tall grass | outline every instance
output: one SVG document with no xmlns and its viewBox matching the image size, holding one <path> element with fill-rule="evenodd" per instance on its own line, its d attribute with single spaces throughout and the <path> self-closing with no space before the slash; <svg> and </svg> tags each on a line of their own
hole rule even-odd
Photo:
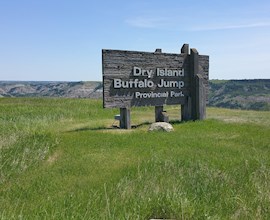
<svg viewBox="0 0 270 220">
<path fill-rule="evenodd" d="M 208 109 L 208 119 L 200 122 L 174 123 L 175 132 L 171 133 L 153 132 L 147 133 L 148 123 L 153 121 L 153 108 L 133 108 L 132 113 L 132 120 L 138 127 L 129 131 L 110 128 L 117 110 L 103 110 L 100 101 L 76 99 L 0 99 L 1 162 L 0 209 L 1 219 L 139 219 L 161 218 L 182 219 L 268 219 L 270 215 L 270 139 L 269 112 L 236 111 L 220 109 Z M 173 106 L 167 108 L 169 114 L 178 119 L 179 108 Z M 254 118 L 246 116 L 255 114 Z"/>
</svg>

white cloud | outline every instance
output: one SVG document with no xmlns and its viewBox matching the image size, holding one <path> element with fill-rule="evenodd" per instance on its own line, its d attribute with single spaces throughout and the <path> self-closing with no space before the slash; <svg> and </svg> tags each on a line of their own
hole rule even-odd
<svg viewBox="0 0 270 220">
<path fill-rule="evenodd" d="M 270 21 L 252 22 L 246 23 L 238 21 L 238 22 L 226 24 L 219 23 L 211 24 L 209 21 L 209 24 L 205 26 L 204 24 L 202 25 L 198 25 L 198 23 L 195 24 L 197 21 L 190 21 L 184 17 L 178 18 L 180 17 L 172 17 L 168 16 L 158 17 L 152 16 L 154 17 L 148 16 L 149 17 L 144 16 L 140 16 L 135 18 L 127 19 L 125 22 L 129 25 L 133 27 L 142 28 L 161 29 L 166 30 L 175 30 L 179 31 L 179 27 L 183 31 L 214 31 L 219 30 L 242 29 L 253 28 L 266 27 L 270 27 Z"/>
<path fill-rule="evenodd" d="M 169 25 L 168 18 L 156 17 L 137 17 L 135 18 L 126 20 L 126 23 L 132 26 L 140 28 L 159 28 L 166 27 L 166 25 Z"/>
<path fill-rule="evenodd" d="M 190 28 L 191 31 L 207 31 L 220 30 L 237 29 L 253 28 L 262 27 L 268 27 L 270 26 L 270 22 L 259 22 L 257 23 L 239 24 L 220 25 L 212 26 L 203 26 Z"/>
</svg>

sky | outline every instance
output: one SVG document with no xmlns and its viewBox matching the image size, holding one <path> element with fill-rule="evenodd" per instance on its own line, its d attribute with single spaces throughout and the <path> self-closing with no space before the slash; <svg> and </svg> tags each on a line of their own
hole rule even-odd
<svg viewBox="0 0 270 220">
<path fill-rule="evenodd" d="M 210 79 L 270 79 L 270 0 L 228 0 L 224 1 L 210 0 L 136 0 L 132 1 L 124 0 L 0 0 L 0 80 L 43 81 L 102 81 L 102 49 L 113 49 L 152 52 L 157 48 L 161 48 L 163 53 L 179 53 L 183 44 L 187 43 L 192 48 L 196 48 L 200 55 L 210 55 L 210 68 L 209 75 Z"/>
</svg>

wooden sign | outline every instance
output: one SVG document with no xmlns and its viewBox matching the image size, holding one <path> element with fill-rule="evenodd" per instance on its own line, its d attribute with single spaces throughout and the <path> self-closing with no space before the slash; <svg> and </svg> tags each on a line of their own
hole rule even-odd
<svg viewBox="0 0 270 220">
<path fill-rule="evenodd" d="M 128 109 L 133 106 L 153 106 L 174 105 L 180 104 L 183 108 L 188 106 L 189 98 L 195 97 L 197 83 L 195 77 L 200 76 L 202 86 L 204 86 L 204 99 L 206 100 L 208 81 L 209 57 L 205 56 L 199 55 L 195 49 L 191 49 L 191 54 L 188 54 L 189 46 L 184 43 L 180 54 L 162 53 L 160 48 L 154 52 L 142 52 L 134 51 L 112 50 L 102 50 L 103 91 L 103 104 L 104 108 L 119 107 L 117 108 Z M 186 112 L 186 117 L 189 111 L 191 116 L 191 110 L 181 110 Z"/>
<path fill-rule="evenodd" d="M 184 97 L 189 95 L 189 84 L 187 74 L 187 67 L 185 63 L 185 56 L 181 54 L 150 53 L 144 52 L 125 51 L 113 50 L 103 50 L 103 68 L 104 102 L 104 107 L 119 107 L 121 108 L 135 106 L 145 106 L 149 105 L 154 106 L 158 106 L 166 104 L 179 104 L 184 102 Z"/>
</svg>

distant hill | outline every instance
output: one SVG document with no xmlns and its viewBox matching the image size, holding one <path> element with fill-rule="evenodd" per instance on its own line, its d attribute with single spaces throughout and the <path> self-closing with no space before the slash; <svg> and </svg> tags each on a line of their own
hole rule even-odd
<svg viewBox="0 0 270 220">
<path fill-rule="evenodd" d="M 221 80 L 210 80 L 209 85 L 209 106 L 221 107 L 228 108 L 245 109 L 260 110 L 265 110 L 270 111 L 270 79 L 259 79 L 257 80 L 227 80 L 229 81 Z"/>
<path fill-rule="evenodd" d="M 263 110 L 270 111 L 270 79 L 261 79 L 259 80 L 210 80 L 209 85 L 209 106 L 229 108 L 244 109 Z M 0 81 L 0 97 L 60 97 L 83 98 L 102 98 L 102 82 L 84 81 L 86 82 L 42 82 L 38 81 L 34 82 L 8 81 Z"/>
<path fill-rule="evenodd" d="M 89 81 L 84 82 L 80 81 L 81 82 L 45 82 L 35 81 L 23 82 L 17 81 L 19 82 L 13 81 L 15 82 L 9 81 L 2 81 L 0 84 L 0 97 L 59 97 L 83 98 L 102 98 L 102 82 L 92 82 L 94 81 L 88 82 Z"/>
</svg>

